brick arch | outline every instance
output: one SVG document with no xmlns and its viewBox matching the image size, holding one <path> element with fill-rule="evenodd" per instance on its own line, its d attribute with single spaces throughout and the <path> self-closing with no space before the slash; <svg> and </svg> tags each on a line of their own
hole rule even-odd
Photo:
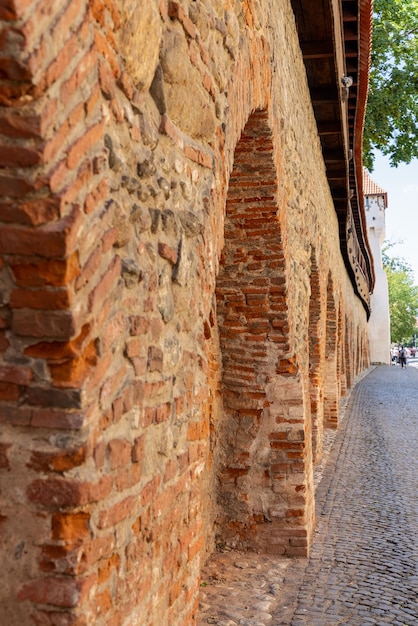
<svg viewBox="0 0 418 626">
<path fill-rule="evenodd" d="M 354 375 L 353 374 L 353 336 L 352 325 L 350 320 L 346 314 L 345 321 L 345 326 L 344 341 L 346 358 L 345 361 L 345 370 L 347 387 L 348 389 L 352 388 Z"/>
<path fill-rule="evenodd" d="M 362 331 L 358 331 L 357 336 L 357 351 L 356 368 L 355 373 L 357 375 L 369 366 L 370 362 L 368 343 L 368 339 L 366 334 Z"/>
<path fill-rule="evenodd" d="M 310 284 L 309 317 L 309 366 L 310 400 L 312 431 L 312 451 L 314 463 L 320 460 L 322 453 L 322 447 L 324 419 L 324 387 L 323 380 L 324 376 L 323 367 L 325 348 L 324 342 L 325 330 L 325 308 L 326 304 L 324 301 L 325 290 L 321 285 L 321 274 L 318 267 L 314 250 L 312 250 L 311 259 Z"/>
<path fill-rule="evenodd" d="M 337 368 L 338 358 L 337 350 L 338 334 L 338 315 L 334 295 L 333 281 L 330 273 L 328 277 L 327 292 L 326 323 L 326 331 L 325 372 L 324 420 L 326 426 L 336 428 L 338 421 L 338 410 L 339 398 Z"/>
<path fill-rule="evenodd" d="M 339 388 L 340 397 L 347 394 L 347 366 L 348 357 L 346 349 L 345 335 L 346 333 L 345 327 L 346 319 L 344 314 L 342 304 L 339 309 L 338 324 L 338 344 L 339 348 L 338 357 L 338 366 Z"/>
<path fill-rule="evenodd" d="M 305 465 L 311 462 L 310 435 L 306 437 L 304 399 L 296 361 L 290 354 L 285 266 L 279 208 L 277 204 L 277 177 L 273 156 L 274 152 L 267 112 L 261 109 L 250 116 L 235 150 L 234 164 L 229 183 L 225 219 L 225 241 L 216 288 L 218 325 L 222 358 L 222 389 L 223 423 L 220 430 L 219 497 L 220 505 L 219 532 L 223 540 L 282 554 L 306 554 L 313 516 L 313 494 L 307 480 L 308 472 Z"/>
</svg>

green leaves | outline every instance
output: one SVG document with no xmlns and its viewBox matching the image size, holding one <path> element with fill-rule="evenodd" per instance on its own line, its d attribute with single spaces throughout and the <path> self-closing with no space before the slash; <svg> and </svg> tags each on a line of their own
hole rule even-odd
<svg viewBox="0 0 418 626">
<path fill-rule="evenodd" d="M 374 6 L 373 36 L 369 93 L 365 123 L 363 153 L 364 165 L 372 172 L 375 151 L 379 150 L 390 157 L 390 162 L 395 167 L 401 163 L 409 163 L 414 157 L 418 157 L 418 0 L 375 0 Z"/>
<path fill-rule="evenodd" d="M 391 332 L 391 342 L 398 343 L 407 343 L 416 331 L 416 317 L 418 310 L 418 287 L 414 285 L 414 276 L 411 268 L 404 260 L 399 257 L 390 258 L 387 252 L 395 244 L 386 242 L 382 252 L 383 265 L 388 278 L 389 298 L 389 305 Z"/>
</svg>

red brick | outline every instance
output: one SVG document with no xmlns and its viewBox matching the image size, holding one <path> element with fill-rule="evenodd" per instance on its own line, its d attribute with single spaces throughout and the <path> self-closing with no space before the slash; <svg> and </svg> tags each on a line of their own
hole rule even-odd
<svg viewBox="0 0 418 626">
<path fill-rule="evenodd" d="M 119 571 L 121 563 L 121 557 L 116 553 L 106 560 L 101 562 L 98 571 L 98 585 L 102 584 L 108 580 L 114 570 Z"/>
<path fill-rule="evenodd" d="M 114 76 L 112 71 L 105 62 L 99 62 L 98 68 L 99 82 L 102 91 L 105 97 L 110 100 L 114 98 L 116 94 L 116 85 Z"/>
<path fill-rule="evenodd" d="M 69 114 L 60 127 L 56 129 L 53 136 L 47 143 L 44 150 L 44 157 L 46 162 L 52 162 L 62 150 L 72 132 L 73 128 L 80 124 L 80 125 L 84 122 L 85 114 L 83 103 L 78 103 Z"/>
<path fill-rule="evenodd" d="M 102 238 L 102 251 L 104 255 L 108 250 L 110 250 L 111 249 L 115 242 L 117 238 L 117 229 L 115 228 L 111 228 L 105 232 Z"/>
<path fill-rule="evenodd" d="M 175 504 L 178 493 L 176 489 L 172 487 L 171 488 L 166 486 L 164 490 L 153 497 L 152 505 L 152 509 L 154 517 L 157 518 L 163 516 L 168 515 L 170 516 L 173 512 L 173 505 Z"/>
<path fill-rule="evenodd" d="M 211 155 L 201 149 L 198 149 L 196 146 L 192 145 L 185 144 L 183 151 L 185 156 L 189 158 L 193 161 L 211 170 L 213 166 Z"/>
<path fill-rule="evenodd" d="M 146 407 L 143 412 L 140 422 L 141 428 L 145 428 L 156 422 L 155 415 L 156 417 L 156 409 L 153 407 Z"/>
<path fill-rule="evenodd" d="M 86 347 L 80 357 L 72 359 L 60 364 L 49 364 L 49 372 L 50 370 L 53 385 L 57 387 L 62 387 L 75 388 L 81 386 L 88 375 L 97 362 L 97 357 L 95 343 L 91 342 Z"/>
<path fill-rule="evenodd" d="M 144 383 L 142 391 L 144 399 L 151 400 L 157 398 L 160 392 L 165 384 L 161 379 L 160 381 L 150 382 Z"/>
<path fill-rule="evenodd" d="M 110 351 L 108 351 L 99 359 L 97 364 L 92 373 L 92 376 L 88 380 L 85 387 L 86 393 L 88 392 L 93 394 L 93 397 L 95 397 L 97 392 L 97 388 L 101 385 L 103 380 L 108 374 L 112 361 L 112 355 Z M 109 407 L 105 407 L 106 409 Z"/>
<path fill-rule="evenodd" d="M 82 429 L 88 422 L 90 417 L 88 408 L 80 410 L 62 410 L 54 408 L 33 408 L 30 424 L 32 427 L 44 428 L 67 429 L 76 430 Z M 46 397 L 46 401 L 48 401 L 48 397 Z"/>
<path fill-rule="evenodd" d="M 127 329 L 127 323 L 126 316 L 123 311 L 112 317 L 102 329 L 101 337 L 103 345 L 103 350 L 106 351 L 110 349 L 117 339 L 123 338 L 124 334 Z"/>
<path fill-rule="evenodd" d="M 31 74 L 28 67 L 20 62 L 13 59 L 2 57 L 2 78 L 10 81 L 23 82 L 31 79 Z"/>
<path fill-rule="evenodd" d="M 131 456 L 132 463 L 139 463 L 143 461 L 145 448 L 145 435 L 141 435 L 141 436 L 136 438 L 132 447 L 132 451 Z"/>
<path fill-rule="evenodd" d="M 109 64 L 116 79 L 120 74 L 120 65 L 116 56 L 109 44 L 109 40 L 104 37 L 100 31 L 96 30 L 95 35 L 95 42 L 98 52 L 103 55 Z"/>
<path fill-rule="evenodd" d="M 88 626 L 88 617 L 60 611 L 50 611 L 36 610 L 31 612 L 30 616 L 35 626 Z"/>
<path fill-rule="evenodd" d="M 78 320 L 74 319 L 72 311 L 36 311 L 28 309 L 18 309 L 13 312 L 12 321 L 12 330 L 17 335 L 29 337 L 47 337 L 59 339 L 69 339 L 79 331 L 78 324 Z"/>
<path fill-rule="evenodd" d="M 136 464 L 127 466 L 121 470 L 115 478 L 115 483 L 116 489 L 120 492 L 138 485 L 143 478 L 142 463 L 138 463 Z"/>
<path fill-rule="evenodd" d="M 68 36 L 68 32 L 76 29 L 78 25 L 80 18 L 82 18 L 84 23 L 86 19 L 86 8 L 84 4 L 81 0 L 72 0 L 66 7 L 66 8 L 59 12 L 53 28 L 52 34 L 56 42 L 62 45 L 62 43 Z M 80 41 L 83 41 L 82 36 Z"/>
<path fill-rule="evenodd" d="M 51 523 L 52 538 L 56 540 L 61 540 L 69 544 L 80 543 L 84 537 L 90 537 L 90 531 L 89 525 L 90 519 L 90 514 L 82 512 L 68 514 L 64 513 L 57 513 L 52 516 Z"/>
<path fill-rule="evenodd" d="M 162 349 L 157 346 L 151 346 L 148 348 L 148 352 L 147 367 L 148 371 L 153 372 L 153 371 L 162 372 L 163 370 L 163 357 L 164 355 Z"/>
<path fill-rule="evenodd" d="M 42 114 L 38 115 L 35 114 L 22 116 L 23 115 L 17 115 L 12 111 L 0 116 L 0 134 L 12 138 L 41 138 L 43 133 Z"/>
<path fill-rule="evenodd" d="M 112 261 L 96 286 L 89 296 L 89 300 L 88 305 L 89 311 L 94 311 L 113 290 L 117 285 L 120 275 L 122 266 L 120 257 L 116 256 Z"/>
<path fill-rule="evenodd" d="M 51 574 L 68 575 L 72 575 L 85 573 L 85 570 L 81 564 L 77 562 L 79 550 L 77 545 L 66 544 L 65 546 L 62 541 L 60 545 L 43 544 L 42 546 L 38 561 L 40 571 Z"/>
<path fill-rule="evenodd" d="M 26 407 L 19 407 L 8 405 L 2 405 L 0 411 L 0 423 L 9 423 L 13 425 L 29 426 L 32 418 L 33 409 Z"/>
<path fill-rule="evenodd" d="M 184 29 L 189 36 L 196 39 L 197 34 L 196 27 L 190 19 L 188 15 L 183 8 L 178 2 L 170 1 L 168 4 L 168 14 L 170 17 L 178 19 L 181 23 Z"/>
<path fill-rule="evenodd" d="M 129 340 L 126 343 L 126 356 L 129 358 L 141 356 L 142 350 L 143 352 L 144 341 L 138 338 L 134 338 Z"/>
<path fill-rule="evenodd" d="M 134 368 L 135 375 L 136 377 L 140 377 L 144 375 L 146 373 L 147 369 L 147 359 L 144 357 L 131 357 L 130 359 Z"/>
<path fill-rule="evenodd" d="M 45 290 L 45 289 L 28 290 L 20 289 L 15 289 L 11 291 L 10 298 L 10 306 L 13 308 L 27 308 L 45 310 L 55 310 L 66 309 L 70 307 L 72 299 L 71 294 L 68 290 L 64 289 Z"/>
<path fill-rule="evenodd" d="M 0 382 L 0 400 L 12 402 L 12 401 L 16 402 L 19 398 L 21 394 L 19 387 L 16 384 Z"/>
<path fill-rule="evenodd" d="M 2 443 L 0 443 L 0 469 L 9 469 L 10 465 L 7 453 L 12 444 Z"/>
<path fill-rule="evenodd" d="M 20 287 L 39 287 L 48 286 L 57 287 L 66 285 L 70 283 L 79 275 L 80 271 L 78 263 L 78 255 L 75 253 L 64 260 L 44 259 L 34 259 L 28 260 L 21 258 L 17 259 L 13 256 L 9 263 L 16 282 Z"/>
<path fill-rule="evenodd" d="M 120 123 L 121 125 L 124 120 L 124 111 L 119 101 L 115 96 L 111 101 L 110 103 L 110 107 L 114 117 L 116 121 Z"/>
<path fill-rule="evenodd" d="M 54 407 L 64 409 L 80 409 L 82 404 L 82 394 L 80 389 L 56 389 L 46 386 L 30 385 L 32 386 L 26 388 L 25 395 L 25 401 L 29 404 L 45 407 Z"/>
<path fill-rule="evenodd" d="M 113 422 L 115 423 L 119 422 L 122 417 L 123 413 L 123 400 L 122 396 L 118 396 L 112 403 L 112 412 Z"/>
<path fill-rule="evenodd" d="M 68 151 L 67 162 L 68 169 L 75 169 L 80 162 L 84 159 L 86 153 L 94 146 L 103 140 L 105 125 L 104 121 L 103 121 L 88 129 L 82 137 L 72 144 Z"/>
<path fill-rule="evenodd" d="M 126 72 L 122 71 L 119 77 L 118 82 L 118 86 L 123 92 L 130 101 L 132 101 L 134 93 L 135 88 L 130 77 Z"/>
<path fill-rule="evenodd" d="M 156 493 L 159 486 L 161 480 L 159 476 L 156 476 L 150 480 L 145 486 L 142 491 L 141 496 L 141 502 L 142 506 L 145 506 L 151 502 Z"/>
<path fill-rule="evenodd" d="M 20 147 L 8 144 L 0 144 L 0 167 L 30 167 L 38 165 L 42 162 L 42 149 L 40 146 L 38 149 L 32 148 L 26 148 L 20 145 Z"/>
<path fill-rule="evenodd" d="M 128 440 L 122 439 L 116 439 L 109 442 L 108 447 L 110 460 L 112 469 L 123 467 L 129 463 L 131 459 L 131 444 Z"/>
<path fill-rule="evenodd" d="M 74 182 L 73 174 L 67 166 L 65 156 L 65 154 L 59 162 L 55 163 L 50 171 L 49 180 L 49 186 L 52 193 L 59 194 L 63 194 L 65 189 L 70 189 L 70 198 L 74 198 L 77 192 L 72 189 L 78 186 Z"/>
<path fill-rule="evenodd" d="M 127 375 L 127 371 L 124 365 L 121 369 L 112 376 L 107 379 L 101 388 L 100 393 L 100 402 L 102 407 L 105 408 L 108 406 L 111 399 L 115 397 L 124 385 Z"/>
<path fill-rule="evenodd" d="M 79 229 L 81 224 L 79 208 L 75 207 L 71 214 L 62 220 L 31 229 L 27 227 L 21 226 L 3 225 L 0 229 L 0 253 L 6 254 L 37 255 L 44 257 L 59 257 L 63 258 L 68 256 L 73 253 L 73 248 L 76 243 Z"/>
<path fill-rule="evenodd" d="M 24 351 L 25 355 L 37 358 L 43 358 L 49 360 L 53 360 L 64 361 L 68 359 L 72 359 L 78 357 L 82 354 L 83 345 L 92 328 L 86 323 L 81 330 L 80 334 L 72 340 L 67 342 L 57 342 L 49 341 L 41 342 L 28 346 Z"/>
<path fill-rule="evenodd" d="M 96 581 L 96 576 L 92 576 L 83 579 L 59 578 L 41 578 L 25 584 L 21 588 L 18 593 L 18 600 L 23 601 L 28 600 L 35 603 L 42 604 L 48 604 L 56 606 L 69 608 L 79 605 L 86 596 Z"/>
<path fill-rule="evenodd" d="M 94 450 L 93 455 L 95 463 L 97 469 L 103 469 L 106 459 L 106 453 L 107 445 L 105 441 L 101 441 L 99 442 L 98 442 Z"/>
<path fill-rule="evenodd" d="M 88 214 L 92 212 L 102 205 L 103 200 L 109 195 L 109 186 L 107 180 L 102 180 L 96 188 L 90 193 L 86 196 L 84 205 L 85 213 Z"/>
<path fill-rule="evenodd" d="M 128 517 L 134 515 L 136 498 L 130 496 L 112 506 L 108 506 L 107 509 L 100 512 L 97 524 L 99 528 L 103 529 L 117 524 Z"/>
<path fill-rule="evenodd" d="M 101 91 L 99 85 L 96 85 L 96 88 L 93 89 L 89 98 L 84 104 L 86 113 L 87 116 L 95 112 L 95 110 L 100 108 L 102 102 L 101 95 L 102 97 Z M 96 154 L 93 160 L 102 156 L 101 154 Z"/>
<path fill-rule="evenodd" d="M 28 485 L 27 493 L 29 500 L 39 505 L 52 509 L 57 509 L 71 507 L 81 506 L 102 500 L 110 494 L 113 482 L 111 476 L 103 476 L 97 483 L 85 482 L 80 482 L 70 479 L 37 479 Z"/>
<path fill-rule="evenodd" d="M 164 472 L 164 482 L 168 482 L 172 480 L 177 474 L 178 470 L 178 464 L 177 460 L 171 459 L 166 464 Z"/>
<path fill-rule="evenodd" d="M 31 369 L 27 367 L 11 366 L 4 365 L 0 367 L 0 381 L 5 382 L 15 383 L 19 385 L 28 385 L 32 379 L 33 374 Z"/>
<path fill-rule="evenodd" d="M 78 290 L 86 284 L 95 274 L 101 266 L 102 256 L 102 250 L 100 245 L 93 251 L 82 268 L 81 267 L 81 272 L 77 279 L 76 284 L 76 289 Z"/>
<path fill-rule="evenodd" d="M 25 178 L 20 178 L 17 176 L 5 176 L 0 176 L 0 197 L 8 197 L 21 198 L 31 191 L 36 191 L 39 186 L 43 186 L 41 182 L 32 182 Z"/>
<path fill-rule="evenodd" d="M 170 417 L 171 413 L 171 404 L 172 403 L 168 402 L 155 407 L 154 422 L 154 423 L 159 424 L 168 421 Z"/>
<path fill-rule="evenodd" d="M 171 265 L 175 265 L 178 259 L 178 255 L 177 250 L 167 244 L 163 242 L 158 242 L 158 252 L 161 257 L 169 261 Z"/>
<path fill-rule="evenodd" d="M 90 540 L 88 536 L 84 536 L 82 543 L 78 542 L 58 545 L 53 545 L 43 544 L 39 562 L 41 571 L 48 572 L 53 572 L 59 574 L 80 575 L 85 573 L 102 558 L 105 558 L 111 554 L 114 548 L 114 533 L 109 533 Z"/>
<path fill-rule="evenodd" d="M 22 15 L 18 12 L 20 8 L 20 3 L 18 3 L 13 0 L 5 0 L 0 7 L 0 19 L 7 21 L 10 20 L 15 20 Z M 29 0 L 26 0 L 26 4 L 29 4 Z"/>
<path fill-rule="evenodd" d="M 61 40 L 59 51 L 54 57 L 53 61 L 49 65 L 47 69 L 42 75 L 41 79 L 37 86 L 36 95 L 39 96 L 65 73 L 66 68 L 70 66 L 72 59 L 77 58 L 80 46 L 77 32 L 70 37 Z M 67 29 L 66 35 L 69 31 Z"/>
<path fill-rule="evenodd" d="M 35 226 L 58 220 L 61 216 L 61 202 L 59 198 L 38 198 L 35 200 L 14 201 L 12 200 L 0 202 L 0 212 L 3 222 L 26 224 Z"/>
<path fill-rule="evenodd" d="M 60 87 L 60 100 L 65 103 L 70 102 L 79 87 L 83 85 L 84 81 L 87 81 L 90 73 L 94 70 L 95 64 L 97 60 L 96 52 L 90 48 L 79 61 L 71 76 Z M 74 10 L 81 3 L 77 2 L 72 2 Z"/>
<path fill-rule="evenodd" d="M 33 451 L 30 460 L 27 464 L 28 467 L 39 472 L 51 471 L 62 472 L 70 470 L 83 464 L 86 460 L 86 446 L 81 446 L 73 449 L 63 450 L 58 450 L 54 453 L 50 452 Z"/>
<path fill-rule="evenodd" d="M 182 135 L 167 115 L 161 115 L 159 131 L 164 134 L 171 138 L 175 144 L 179 146 L 183 146 L 184 142 Z"/>
</svg>

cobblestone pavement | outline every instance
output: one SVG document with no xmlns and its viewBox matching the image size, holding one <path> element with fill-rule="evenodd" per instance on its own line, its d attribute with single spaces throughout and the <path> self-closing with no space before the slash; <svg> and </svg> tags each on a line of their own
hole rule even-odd
<svg viewBox="0 0 418 626">
<path fill-rule="evenodd" d="M 342 624 L 353 626 L 418 626 L 418 369 L 382 366 L 373 369 L 355 386 L 343 411 L 340 429 L 325 442 L 329 460 L 320 468 L 316 493 L 316 527 L 309 559 L 290 560 L 251 553 L 216 553 L 203 571 L 199 625 L 214 624 L 221 626 L 334 626 Z"/>
</svg>

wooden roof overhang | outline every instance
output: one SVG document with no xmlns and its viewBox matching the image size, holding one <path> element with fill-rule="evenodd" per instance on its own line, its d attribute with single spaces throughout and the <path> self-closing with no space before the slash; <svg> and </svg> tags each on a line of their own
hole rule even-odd
<svg viewBox="0 0 418 626">
<path fill-rule="evenodd" d="M 368 241 L 364 205 L 362 175 L 362 147 L 364 120 L 367 98 L 371 41 L 372 15 L 372 0 L 291 0 L 301 47 L 329 185 L 338 219 L 341 251 L 352 283 L 369 316 L 370 312 L 370 297 L 374 284 L 374 274 L 372 256 Z M 344 77 L 350 77 L 351 87 L 344 87 Z"/>
</svg>

